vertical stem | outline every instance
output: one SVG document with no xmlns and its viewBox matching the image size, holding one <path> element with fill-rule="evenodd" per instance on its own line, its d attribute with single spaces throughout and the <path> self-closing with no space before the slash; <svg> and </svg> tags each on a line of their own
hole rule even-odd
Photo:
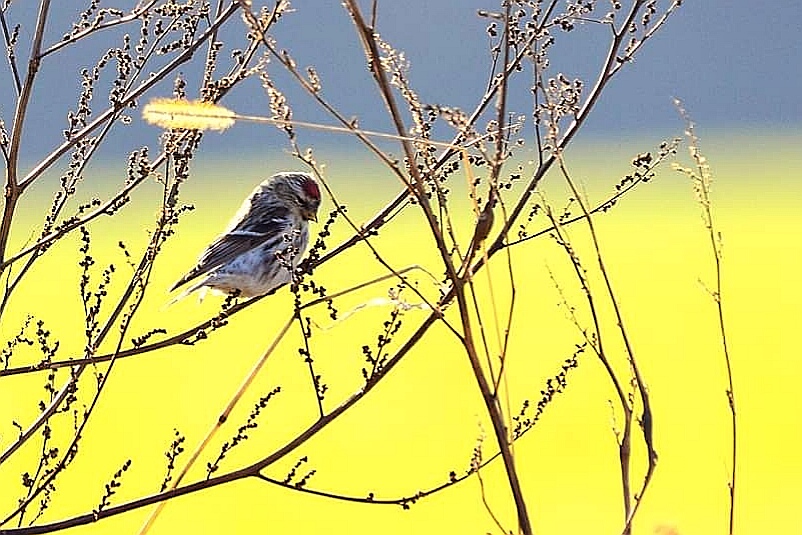
<svg viewBox="0 0 802 535">
<path fill-rule="evenodd" d="M 524 535 L 529 535 L 533 533 L 526 504 L 516 468 L 503 412 L 499 404 L 498 399 L 486 378 L 473 342 L 472 330 L 469 318 L 469 313 L 464 293 L 464 285 L 463 281 L 458 281 L 455 291 L 464 330 L 464 343 L 467 354 L 484 402 L 492 423 L 497 444 L 504 463 L 508 481 L 513 497 L 517 512 L 519 529 Z"/>
<path fill-rule="evenodd" d="M 29 58 L 27 74 L 18 99 L 11 134 L 6 173 L 7 177 L 4 194 L 5 200 L 2 219 L 0 223 L 0 263 L 5 255 L 5 251 L 16 206 L 21 191 L 17 178 L 17 168 L 23 128 L 25 117 L 33 88 L 34 82 L 40 63 L 40 53 L 49 6 L 49 0 L 41 0 L 37 22 Z"/>
<path fill-rule="evenodd" d="M 458 274 L 439 229 L 424 190 L 424 182 L 415 164 L 415 155 L 409 142 L 404 140 L 402 144 L 410 165 L 411 185 L 435 240 L 448 277 L 453 284 L 454 294 L 457 299 L 463 330 L 462 340 L 483 399 L 492 422 L 498 446 L 503 459 L 508 480 L 517 510 L 519 529 L 524 535 L 529 535 L 533 533 L 521 487 L 515 467 L 503 413 L 486 378 L 474 345 L 469 311 L 464 291 L 465 278 Z M 389 83 L 380 63 L 380 57 L 374 35 L 374 29 L 368 27 L 355 0 L 346 0 L 346 6 L 358 31 L 370 67 L 397 131 L 402 136 L 407 135 Z"/>
<path fill-rule="evenodd" d="M 699 202 L 702 206 L 704 223 L 707 230 L 713 255 L 715 271 L 715 289 L 712 293 L 717 309 L 717 318 L 727 376 L 727 387 L 726 394 L 730 411 L 732 436 L 731 451 L 731 473 L 728 485 L 730 502 L 729 506 L 728 533 L 732 535 L 734 530 L 736 486 L 737 448 L 737 420 L 732 367 L 725 325 L 722 298 L 722 262 L 721 251 L 722 243 L 720 234 L 716 229 L 714 222 L 710 195 L 711 191 L 712 173 L 706 159 L 702 154 L 699 147 L 699 140 L 695 132 L 694 124 L 680 101 L 675 99 L 675 104 L 681 116 L 687 124 L 686 135 L 689 142 L 689 152 L 696 165 L 696 173 L 689 169 L 679 169 L 694 181 L 694 186 Z"/>
<path fill-rule="evenodd" d="M 720 249 L 720 240 L 714 226 L 709 195 L 709 182 L 703 182 L 704 207 L 715 264 L 716 280 L 716 287 L 714 298 L 716 304 L 719 327 L 727 374 L 728 386 L 726 393 L 730 410 L 732 435 L 731 452 L 731 473 L 729 485 L 729 494 L 730 500 L 728 533 L 732 535 L 734 531 L 735 503 L 736 491 L 737 427 L 733 375 L 725 326 L 722 300 L 721 296 L 722 288 L 722 269 Z M 708 172 L 704 168 L 700 172 Z"/>
</svg>

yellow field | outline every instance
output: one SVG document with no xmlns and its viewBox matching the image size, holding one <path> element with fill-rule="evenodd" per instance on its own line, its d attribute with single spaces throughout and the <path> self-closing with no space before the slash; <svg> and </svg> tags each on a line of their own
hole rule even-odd
<svg viewBox="0 0 802 535">
<path fill-rule="evenodd" d="M 730 436 L 725 371 L 714 303 L 706 289 L 714 283 L 710 245 L 688 180 L 665 166 L 653 182 L 638 188 L 610 212 L 596 218 L 606 262 L 653 405 L 658 468 L 635 522 L 635 533 L 726 534 Z M 736 533 L 794 533 L 802 526 L 795 512 L 802 490 L 802 428 L 799 423 L 802 370 L 795 333 L 802 313 L 800 215 L 802 165 L 798 137 L 748 139 L 723 136 L 705 147 L 714 172 L 714 213 L 725 244 L 723 302 L 734 371 L 739 431 Z M 238 314 L 229 325 L 195 346 L 174 348 L 117 361 L 83 438 L 77 460 L 56 480 L 57 492 L 40 522 L 46 523 L 89 511 L 100 502 L 104 487 L 127 458 L 133 461 L 111 503 L 116 505 L 157 491 L 165 474 L 165 453 L 178 428 L 191 451 L 213 424 L 249 370 L 291 314 L 292 300 L 286 289 Z M 265 473 L 281 481 L 301 456 L 309 456 L 299 475 L 314 469 L 308 488 L 359 497 L 393 498 L 446 483 L 450 470 L 463 475 L 479 437 L 484 435 L 484 456 L 494 453 L 492 430 L 465 355 L 446 328 L 436 325 L 375 390 L 309 442 Z M 587 351 L 569 375 L 567 389 L 548 406 L 540 422 L 514 448 L 536 534 L 620 533 L 623 514 L 614 427 L 621 412 L 610 408 L 614 393 L 598 359 Z M 500 533 L 482 503 L 478 479 L 474 477 L 410 507 L 341 502 L 288 490 L 253 479 L 220 486 L 169 502 L 150 533 Z M 563 251 L 546 236 L 512 248 L 516 303 L 509 350 L 507 402 L 516 415 L 524 398 L 536 403 L 545 380 L 556 374 L 582 337 L 568 319 L 550 270 L 586 326 L 591 327 L 584 300 Z M 167 308 L 168 289 L 223 226 L 256 182 L 269 173 L 293 164 L 283 155 L 266 163 L 238 162 L 232 177 L 232 163 L 201 157 L 182 198 L 195 204 L 159 259 L 145 301 L 125 340 L 159 326 L 174 334 L 215 314 L 221 298 L 209 295 L 200 305 L 193 296 Z M 294 325 L 186 481 L 205 478 L 205 466 L 247 418 L 256 400 L 280 384 L 282 392 L 264 408 L 257 429 L 220 464 L 220 473 L 244 466 L 274 451 L 315 420 L 317 412 L 308 371 L 297 350 L 302 338 Z M 374 347 L 392 308 L 375 300 L 387 298 L 388 281 L 339 299 L 335 306 L 348 318 L 334 324 L 322 307 L 311 314 L 317 324 L 311 341 L 316 370 L 328 386 L 323 407 L 329 411 L 362 386 L 363 345 Z M 78 295 L 78 235 L 56 246 L 35 266 L 2 319 L 2 341 L 12 338 L 29 312 L 61 343 L 58 359 L 82 354 L 84 313 Z M 122 239 L 136 259 L 147 241 L 160 195 L 155 182 L 133 197 L 133 203 L 113 219 L 102 218 L 92 227 L 93 285 L 108 262 L 117 266 L 109 297 L 117 297 L 131 271 L 116 244 Z M 322 153 L 328 180 L 356 223 L 365 220 L 393 195 L 399 186 L 377 167 Z M 374 241 L 380 254 L 397 269 L 420 263 L 440 277 L 437 254 L 413 207 Z M 599 146 L 568 159 L 592 200 L 600 200 L 627 169 L 629 158 L 650 146 Z M 12 419 L 25 427 L 37 416 L 45 375 L 31 374 L 0 378 L 0 448 L 5 449 L 17 435 Z M 317 271 L 315 280 L 333 292 L 383 273 L 363 245 Z M 605 342 L 618 370 L 626 372 L 626 361 L 582 223 L 569 227 L 601 305 Z M 2 518 L 25 496 L 20 474 L 37 470 L 39 439 L 0 468 Z M 515 512 L 499 461 L 483 471 L 487 503 L 505 528 L 515 531 Z M 70 533 L 135 533 L 153 508 L 143 508 Z M 505 254 L 490 263 L 501 328 L 511 300 Z M 12 238 L 12 250 L 30 240 L 46 194 L 37 191 Z M 484 271 L 477 279 L 490 346 L 498 347 Z M 411 309 L 390 348 L 397 349 L 428 313 Z M 455 187 L 454 197 L 463 217 L 454 223 L 463 242 L 468 241 L 464 188 Z M 636 438 L 633 488 L 637 488 L 645 465 L 639 429 Z M 564 203 L 559 175 L 547 179 L 547 197 L 559 207 Z M 11 367 L 39 359 L 36 345 L 15 352 Z M 439 290 L 427 275 L 416 274 L 421 292 L 433 298 Z M 72 425 L 72 415 L 61 415 L 53 431 L 61 441 Z M 90 370 L 81 388 L 80 411 L 94 388 Z M 341 220 L 327 243 L 334 246 L 349 230 Z M 109 192 L 123 177 L 100 178 Z M 403 296 L 414 304 L 420 300 L 407 289 Z M 57 389 L 68 377 L 62 370 L 56 379 Z M 113 350 L 114 334 L 100 352 Z M 324 203 L 322 221 L 332 204 Z M 446 316 L 456 322 L 455 307 Z"/>
</svg>

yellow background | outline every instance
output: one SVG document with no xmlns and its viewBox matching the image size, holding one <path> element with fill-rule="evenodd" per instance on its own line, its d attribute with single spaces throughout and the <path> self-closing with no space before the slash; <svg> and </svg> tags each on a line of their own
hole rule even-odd
<svg viewBox="0 0 802 535">
<path fill-rule="evenodd" d="M 596 217 L 605 258 L 653 404 L 658 468 L 635 522 L 636 534 L 672 527 L 680 533 L 726 533 L 730 434 L 724 366 L 714 304 L 704 287 L 713 285 L 712 253 L 688 179 L 664 166 L 654 181 L 638 188 L 609 213 Z M 701 143 L 714 171 L 714 214 L 724 242 L 724 307 L 734 371 L 739 430 L 737 533 L 791 533 L 799 531 L 798 506 L 802 473 L 799 383 L 802 377 L 797 338 L 802 296 L 797 280 L 802 264 L 799 206 L 802 171 L 798 136 L 718 135 Z M 96 508 L 106 483 L 127 458 L 133 460 L 112 503 L 118 504 L 158 490 L 166 465 L 164 454 L 176 428 L 187 437 L 185 448 L 192 451 L 291 312 L 291 298 L 286 290 L 244 311 L 204 342 L 118 361 L 83 439 L 77 460 L 56 482 L 58 490 L 42 521 L 56 520 Z M 281 480 L 300 456 L 310 457 L 300 470 L 316 469 L 308 487 L 355 496 L 399 497 L 444 483 L 450 471 L 465 473 L 478 438 L 484 434 L 484 456 L 494 453 L 492 432 L 466 359 L 448 330 L 436 325 L 376 390 L 299 450 L 266 472 Z M 536 533 L 619 533 L 622 509 L 613 419 L 621 415 L 609 407 L 614 394 L 597 359 L 588 352 L 569 376 L 567 392 L 556 397 L 534 428 L 514 448 Z M 400 507 L 336 502 L 248 479 L 170 501 L 150 533 L 498 533 L 482 503 L 475 476 L 404 511 Z M 194 296 L 168 307 L 168 289 L 223 227 L 255 183 L 269 173 L 298 164 L 281 155 L 267 161 L 233 162 L 201 154 L 182 197 L 198 208 L 187 214 L 159 260 L 147 297 L 128 338 L 158 326 L 175 333 L 215 313 L 220 299 L 211 295 L 199 305 Z M 516 414 L 523 399 L 538 401 L 545 379 L 554 375 L 582 338 L 567 318 L 549 269 L 589 327 L 587 310 L 563 252 L 546 237 L 514 247 L 516 310 L 509 350 L 509 404 Z M 255 400 L 279 384 L 283 392 L 265 408 L 257 429 L 221 463 L 221 472 L 243 466 L 273 451 L 316 417 L 308 372 L 297 352 L 300 336 L 294 326 L 188 479 L 205 477 L 204 465 L 247 417 Z M 73 235 L 52 249 L 31 272 L 2 321 L 3 340 L 13 337 L 26 313 L 33 313 L 61 341 L 60 358 L 82 353 L 83 314 L 78 297 L 78 238 Z M 362 344 L 374 346 L 390 307 L 372 305 L 326 330 L 317 330 L 312 340 L 316 369 L 328 386 L 324 407 L 331 409 L 361 386 Z M 158 185 L 151 182 L 114 218 L 101 218 L 92 226 L 95 285 L 101 268 L 112 261 L 117 268 L 111 296 L 118 295 L 129 272 L 116 244 L 123 239 L 135 257 L 146 243 L 158 204 Z M 364 221 L 398 190 L 396 182 L 374 164 L 324 151 L 327 179 L 356 222 Z M 628 160 L 658 142 L 646 139 L 636 143 L 596 144 L 568 157 L 573 173 L 595 201 L 601 200 L 628 169 Z M 431 241 L 413 208 L 373 241 L 383 256 L 397 268 L 420 263 L 440 275 Z M 0 446 L 6 447 L 15 435 L 12 419 L 24 426 L 36 416 L 45 376 L 27 375 L 0 379 Z M 322 267 L 314 278 L 333 292 L 382 272 L 362 246 L 335 262 Z M 22 495 L 21 472 L 35 469 L 37 444 L 0 468 L 3 517 Z M 515 530 L 515 514 L 498 461 L 483 471 L 488 502 L 506 529 Z M 11 251 L 30 240 L 55 179 L 31 194 L 12 237 Z M 146 508 L 72 531 L 76 533 L 134 533 L 152 509 Z M 600 301 L 605 301 L 582 223 L 569 228 Z M 90 175 L 86 189 L 104 197 L 123 181 L 121 169 L 111 166 Z M 388 282 L 337 300 L 341 313 L 387 295 Z M 610 307 L 602 305 L 607 346 L 622 373 L 626 368 Z M 509 297 L 503 254 L 491 264 L 498 308 L 503 316 Z M 464 242 L 469 224 L 463 187 L 454 187 L 456 228 Z M 553 173 L 546 180 L 547 197 L 559 208 L 565 201 L 561 178 Z M 391 347 L 396 348 L 427 313 L 412 310 Z M 633 487 L 637 489 L 643 466 L 643 447 L 637 443 Z M 35 349 L 19 349 L 11 365 L 39 359 Z M 416 276 L 422 291 L 432 297 L 438 291 L 425 275 Z M 479 280 L 485 305 L 485 327 L 493 327 L 482 275 Z M 328 244 L 335 245 L 349 230 L 341 220 Z M 324 329 L 332 325 L 323 309 L 311 315 Z M 56 436 L 63 438 L 72 418 L 62 416 Z M 81 384 L 84 395 L 91 393 L 91 378 Z M 322 221 L 332 205 L 321 207 Z"/>
</svg>

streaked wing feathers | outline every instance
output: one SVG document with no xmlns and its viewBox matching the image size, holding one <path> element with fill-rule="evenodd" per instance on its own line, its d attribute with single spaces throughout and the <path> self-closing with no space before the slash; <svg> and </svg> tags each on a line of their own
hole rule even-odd
<svg viewBox="0 0 802 535">
<path fill-rule="evenodd" d="M 277 240 L 283 240 L 290 220 L 289 209 L 280 205 L 259 206 L 261 214 L 254 214 L 253 210 L 239 221 L 230 231 L 222 235 L 209 246 L 200 257 L 198 264 L 174 285 L 171 291 L 196 278 L 206 274 L 215 269 L 233 260 L 239 256 L 270 241 Z"/>
</svg>

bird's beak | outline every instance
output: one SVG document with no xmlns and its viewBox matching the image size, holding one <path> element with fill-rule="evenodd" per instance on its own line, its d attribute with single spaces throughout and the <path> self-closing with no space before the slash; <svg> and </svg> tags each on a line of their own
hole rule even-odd
<svg viewBox="0 0 802 535">
<path fill-rule="evenodd" d="M 303 213 L 303 215 L 306 220 L 310 220 L 315 222 L 316 224 L 317 222 L 317 215 L 315 211 L 307 211 Z"/>
</svg>

